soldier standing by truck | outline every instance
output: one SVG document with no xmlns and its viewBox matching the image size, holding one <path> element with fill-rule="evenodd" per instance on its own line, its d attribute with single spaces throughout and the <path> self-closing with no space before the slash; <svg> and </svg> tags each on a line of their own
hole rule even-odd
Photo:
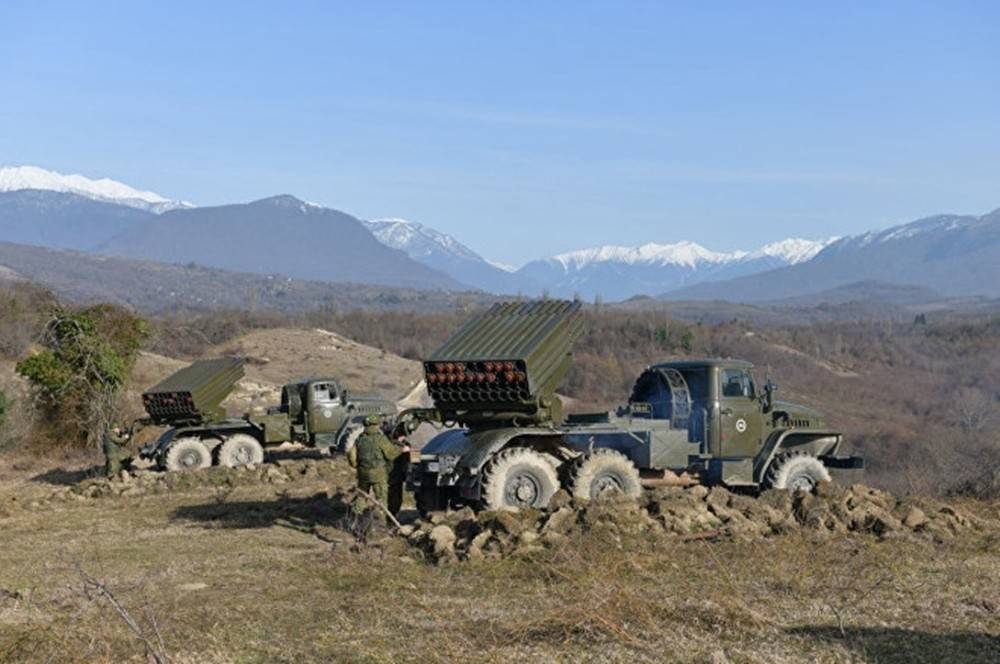
<svg viewBox="0 0 1000 664">
<path fill-rule="evenodd" d="M 393 463 L 389 474 L 388 491 L 388 508 L 393 517 L 398 517 L 402 504 L 404 487 L 410 464 L 410 447 L 405 435 L 400 435 L 395 438 L 400 453 Z"/>
<path fill-rule="evenodd" d="M 102 437 L 102 450 L 105 457 L 105 476 L 110 477 L 116 476 L 124 469 L 130 469 L 133 455 L 127 448 L 128 437 L 120 426 L 116 426 L 105 431 Z"/>
<path fill-rule="evenodd" d="M 384 508 L 388 509 L 389 477 L 395 461 L 403 452 L 389 440 L 381 430 L 381 417 L 373 414 L 364 418 L 364 431 L 348 453 L 349 464 L 356 469 L 358 489 L 372 495 Z"/>
</svg>

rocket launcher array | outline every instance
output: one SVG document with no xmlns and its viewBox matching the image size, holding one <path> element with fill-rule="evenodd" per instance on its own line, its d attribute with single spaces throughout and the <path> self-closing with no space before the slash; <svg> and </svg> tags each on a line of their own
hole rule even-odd
<svg viewBox="0 0 1000 664">
<path fill-rule="evenodd" d="M 169 424 L 179 422 L 203 421 L 224 416 L 221 404 L 244 374 L 242 359 L 230 357 L 198 361 L 178 371 L 143 393 L 142 399 L 146 412 L 155 424 Z"/>
<path fill-rule="evenodd" d="M 448 419 L 461 421 L 502 420 L 520 419 L 537 422 L 561 419 L 561 405 L 554 392 L 572 365 L 571 347 L 582 331 L 583 322 L 580 302 L 546 300 L 526 303 L 499 303 L 467 322 L 424 362 L 426 384 L 437 409 Z"/>
</svg>

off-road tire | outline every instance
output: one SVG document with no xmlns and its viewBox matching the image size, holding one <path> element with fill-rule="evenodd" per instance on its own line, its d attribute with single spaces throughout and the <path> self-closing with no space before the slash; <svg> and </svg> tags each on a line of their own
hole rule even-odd
<svg viewBox="0 0 1000 664">
<path fill-rule="evenodd" d="M 208 447 L 197 438 L 191 437 L 185 437 L 174 441 L 166 452 L 164 463 L 164 468 L 168 471 L 174 472 L 195 470 L 210 467 L 212 463 L 212 456 Z"/>
<path fill-rule="evenodd" d="M 217 450 L 217 457 L 218 465 L 232 468 L 250 465 L 260 465 L 264 460 L 264 449 L 258 440 L 249 434 L 239 433 L 226 437 Z"/>
<path fill-rule="evenodd" d="M 570 492 L 574 498 L 584 500 L 594 499 L 607 493 L 613 493 L 637 498 L 643 493 L 638 469 L 628 458 L 616 450 L 602 448 L 583 455 L 573 462 L 570 470 L 569 483 Z"/>
<path fill-rule="evenodd" d="M 820 459 L 806 452 L 790 452 L 779 456 L 773 460 L 766 474 L 765 483 L 766 488 L 796 491 L 804 491 L 813 492 L 820 481 L 831 481 L 831 475 Z"/>
<path fill-rule="evenodd" d="M 553 495 L 560 487 L 556 469 L 545 455 L 523 446 L 502 450 L 487 464 L 483 474 L 481 497 L 483 508 L 491 510 L 546 507 Z"/>
</svg>

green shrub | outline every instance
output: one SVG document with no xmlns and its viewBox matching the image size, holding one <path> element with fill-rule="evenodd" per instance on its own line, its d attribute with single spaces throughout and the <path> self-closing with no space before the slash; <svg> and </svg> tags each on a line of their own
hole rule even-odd
<svg viewBox="0 0 1000 664">
<path fill-rule="evenodd" d="M 125 384 L 140 347 L 148 332 L 144 320 L 119 307 L 111 305 L 99 305 L 76 311 L 58 311 L 46 326 L 42 350 L 20 361 L 16 367 L 17 372 L 29 380 L 38 403 L 41 421 L 37 422 L 41 431 L 54 432 L 56 438 L 77 446 L 85 444 L 100 433 L 115 415 L 118 395 Z"/>
</svg>

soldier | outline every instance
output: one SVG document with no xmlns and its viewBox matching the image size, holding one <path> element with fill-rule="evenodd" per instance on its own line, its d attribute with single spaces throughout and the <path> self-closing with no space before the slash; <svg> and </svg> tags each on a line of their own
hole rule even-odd
<svg viewBox="0 0 1000 664">
<path fill-rule="evenodd" d="M 388 497 L 388 508 L 393 517 L 397 516 L 401 508 L 403 499 L 403 489 L 410 463 L 410 447 L 404 434 L 400 434 L 395 438 L 400 453 L 393 463 L 389 474 Z"/>
<path fill-rule="evenodd" d="M 362 491 L 374 493 L 374 498 L 387 508 L 389 475 L 394 462 L 401 453 L 400 449 L 385 436 L 380 427 L 381 417 L 375 413 L 364 417 L 365 430 L 348 453 L 348 460 L 352 467 L 356 468 L 358 488 Z"/>
<path fill-rule="evenodd" d="M 118 425 L 110 429 L 106 429 L 102 437 L 102 448 L 105 458 L 105 476 L 110 477 L 117 476 L 124 469 L 130 469 L 133 456 L 131 452 L 127 449 L 128 435 L 123 433 L 123 428 Z"/>
</svg>

